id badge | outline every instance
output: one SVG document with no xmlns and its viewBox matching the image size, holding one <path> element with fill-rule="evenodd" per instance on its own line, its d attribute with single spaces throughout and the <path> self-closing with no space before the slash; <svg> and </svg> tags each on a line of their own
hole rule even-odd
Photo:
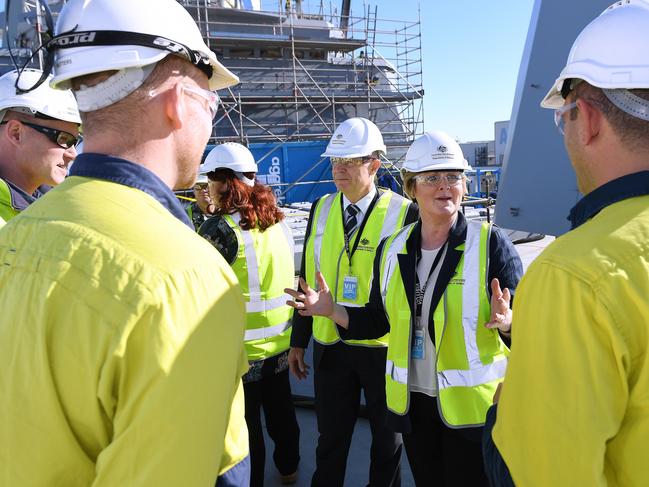
<svg viewBox="0 0 649 487">
<path fill-rule="evenodd" d="M 344 277 L 343 284 L 343 299 L 350 301 L 356 301 L 357 297 L 358 282 L 358 278 L 354 276 L 349 275 Z"/>
<path fill-rule="evenodd" d="M 411 357 L 417 360 L 425 360 L 425 349 L 424 347 L 425 333 L 423 329 L 415 329 L 415 334 L 414 339 L 412 344 Z"/>
</svg>

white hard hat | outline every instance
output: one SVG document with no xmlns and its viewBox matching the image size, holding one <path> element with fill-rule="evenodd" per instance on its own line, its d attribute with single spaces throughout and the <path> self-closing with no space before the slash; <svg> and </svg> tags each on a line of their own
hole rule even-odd
<svg viewBox="0 0 649 487">
<path fill-rule="evenodd" d="M 565 103 L 561 92 L 565 80 L 574 79 L 583 80 L 596 87 L 602 88 L 607 95 L 612 91 L 640 88 L 649 88 L 649 14 L 649 3 L 645 0 L 625 0 L 614 3 L 583 29 L 575 41 L 570 51 L 566 65 L 558 78 L 541 103 L 541 107 L 557 109 Z"/>
<path fill-rule="evenodd" d="M 258 168 L 253 156 L 249 149 L 242 145 L 234 142 L 227 142 L 216 146 L 209 152 L 204 162 L 200 168 L 199 174 L 206 174 L 217 169 L 224 168 L 237 172 L 243 173 L 250 172 L 257 172 Z"/>
<path fill-rule="evenodd" d="M 349 158 L 369 156 L 375 151 L 386 152 L 386 147 L 379 129 L 376 125 L 369 120 L 359 117 L 348 119 L 339 125 L 334 132 L 324 152 L 320 157 L 336 157 Z"/>
<path fill-rule="evenodd" d="M 443 170 L 454 170 L 465 171 L 471 169 L 463 155 L 462 151 L 458 143 L 454 139 L 444 132 L 440 131 L 428 131 L 413 141 L 406 154 L 402 169 L 409 172 L 421 172 Z"/>
<path fill-rule="evenodd" d="M 5 110 L 11 110 L 26 113 L 30 115 L 40 114 L 55 119 L 80 124 L 81 122 L 75 99 L 71 91 L 54 90 L 46 83 L 41 84 L 38 88 L 27 93 L 17 94 L 15 84 L 18 77 L 18 72 L 14 70 L 0 77 L 0 121 L 4 118 Z M 34 69 L 25 69 L 20 77 L 30 83 L 34 83 L 42 77 L 42 71 Z"/>
<path fill-rule="evenodd" d="M 209 88 L 215 91 L 238 83 L 238 78 L 220 63 L 204 41 L 196 24 L 187 10 L 174 0 L 70 0 L 61 11 L 56 26 L 56 35 L 47 46 L 55 51 L 53 86 L 67 88 L 72 78 L 99 72 L 152 66 L 171 53 L 186 58 L 196 66 L 211 73 L 209 77 Z"/>
</svg>

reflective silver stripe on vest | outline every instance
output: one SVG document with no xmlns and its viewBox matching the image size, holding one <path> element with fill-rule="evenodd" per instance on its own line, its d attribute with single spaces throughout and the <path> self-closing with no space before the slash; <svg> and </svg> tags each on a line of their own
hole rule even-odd
<svg viewBox="0 0 649 487">
<path fill-rule="evenodd" d="M 256 255 L 251 231 L 240 229 L 244 243 L 244 252 L 246 260 L 248 280 L 249 301 L 245 303 L 246 307 L 246 312 L 251 313 L 258 312 L 269 311 L 286 306 L 287 295 L 282 295 L 275 298 L 265 300 L 261 298 L 261 285 L 259 277 L 258 261 Z M 238 226 L 241 219 L 240 213 L 229 215 Z M 293 241 L 291 236 L 288 244 L 292 246 Z"/>
<path fill-rule="evenodd" d="M 286 306 L 286 301 L 291 298 L 287 295 L 283 295 L 271 299 L 246 302 L 246 312 L 250 313 L 259 312 L 269 311 L 280 308 Z"/>
<path fill-rule="evenodd" d="M 507 359 L 502 359 L 492 363 L 473 368 L 470 370 L 446 370 L 437 373 L 439 390 L 454 386 L 473 387 L 488 383 L 500 379 L 504 378 L 507 366 Z"/>
<path fill-rule="evenodd" d="M 386 212 L 385 217 L 381 231 L 381 234 L 380 241 L 393 234 L 398 229 L 401 213 L 401 207 L 404 199 L 396 194 L 392 194 L 391 199 Z M 386 191 L 383 195 L 388 195 Z"/>
<path fill-rule="evenodd" d="M 325 229 L 328 216 L 333 203 L 336 198 L 337 194 L 333 194 L 327 195 L 325 200 L 322 204 L 316 224 L 314 238 L 314 258 L 315 270 L 316 272 L 320 271 L 320 266 L 322 246 Z"/>
<path fill-rule="evenodd" d="M 480 354 L 477 344 L 477 334 L 476 329 L 478 325 L 480 295 L 482 283 L 478 277 L 480 274 L 480 235 L 482 226 L 481 222 L 468 221 L 467 224 L 467 232 L 465 244 L 463 271 L 464 285 L 462 291 L 462 322 L 465 346 L 469 367 L 471 369 L 479 369 L 482 365 Z"/>
<path fill-rule="evenodd" d="M 395 382 L 402 384 L 407 385 L 408 369 L 401 367 L 397 367 L 394 362 L 388 359 L 386 362 L 386 375 L 390 376 Z"/>
<path fill-rule="evenodd" d="M 290 228 L 285 221 L 286 220 L 283 220 L 279 222 L 280 226 L 283 231 L 289 245 L 291 255 L 295 254 L 294 253 L 294 246 L 295 246 L 292 232 Z"/>
<path fill-rule="evenodd" d="M 267 327 L 245 331 L 244 341 L 249 341 L 275 337 L 281 334 L 288 329 L 291 325 L 291 321 L 287 321 L 271 327 Z"/>
<path fill-rule="evenodd" d="M 384 266 L 384 270 L 381 282 L 381 292 L 384 308 L 387 309 L 385 300 L 388 290 L 388 286 L 396 265 L 397 255 L 404 246 L 410 234 L 410 230 L 414 223 L 402 228 L 393 240 L 389 247 L 382 250 L 387 253 L 386 254 Z"/>
</svg>

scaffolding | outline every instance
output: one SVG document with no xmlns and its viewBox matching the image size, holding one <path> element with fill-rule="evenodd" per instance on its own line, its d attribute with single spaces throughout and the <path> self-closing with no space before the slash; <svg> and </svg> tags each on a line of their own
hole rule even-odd
<svg viewBox="0 0 649 487">
<path fill-rule="evenodd" d="M 368 7 L 361 17 L 335 15 L 333 8 L 326 16 L 322 5 L 317 13 L 305 12 L 303 8 L 279 8 L 275 11 L 245 11 L 220 7 L 218 2 L 207 0 L 180 0 L 196 20 L 207 43 L 223 63 L 241 78 L 238 85 L 221 93 L 222 112 L 215 122 L 211 142 L 236 141 L 246 144 L 257 142 L 274 142 L 281 144 L 293 141 L 328 139 L 339 122 L 353 116 L 362 116 L 374 121 L 381 130 L 391 155 L 400 158 L 411 141 L 423 131 L 423 93 L 420 21 L 399 21 L 379 18 L 377 8 Z"/>
<path fill-rule="evenodd" d="M 237 86 L 219 92 L 222 109 L 215 122 L 210 142 L 237 141 L 247 145 L 257 142 L 282 144 L 298 141 L 327 140 L 340 122 L 352 116 L 362 116 L 374 121 L 381 130 L 388 148 L 388 160 L 399 161 L 411 141 L 423 131 L 423 92 L 420 19 L 405 21 L 379 18 L 377 7 L 365 7 L 362 16 L 338 15 L 330 4 L 327 14 L 322 1 L 316 13 L 305 11 L 301 2 L 279 2 L 276 11 L 253 11 L 223 7 L 224 0 L 178 0 L 195 19 L 207 43 L 225 65 L 238 75 L 241 81 Z M 11 0 L 23 4 L 25 15 L 21 29 L 13 30 L 24 37 L 33 32 L 36 40 L 40 37 L 38 3 L 33 0 Z M 33 39 L 18 46 L 18 34 L 14 34 L 14 51 L 23 63 L 38 43 Z M 0 69 L 4 72 L 13 67 L 4 44 L 0 48 Z M 66 1 L 49 2 L 55 16 Z M 32 63 L 38 67 L 38 58 Z"/>
</svg>

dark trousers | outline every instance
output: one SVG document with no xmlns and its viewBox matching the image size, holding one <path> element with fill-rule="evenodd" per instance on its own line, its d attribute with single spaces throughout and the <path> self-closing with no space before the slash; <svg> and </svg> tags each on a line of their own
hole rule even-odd
<svg viewBox="0 0 649 487">
<path fill-rule="evenodd" d="M 445 425 L 440 417 L 436 399 L 420 393 L 410 393 L 410 405 L 409 414 L 413 432 L 402 435 L 408 459 L 415 482 L 418 487 L 476 487 L 489 485 L 484 471 L 481 446 L 482 428 L 452 429 Z"/>
<path fill-rule="evenodd" d="M 267 432 L 275 444 L 273 455 L 274 462 L 281 475 L 288 475 L 294 473 L 297 469 L 299 461 L 299 429 L 292 400 L 288 374 L 288 370 L 275 374 L 261 379 L 261 380 L 244 384 L 245 404 L 245 416 L 249 434 L 251 469 L 250 487 L 262 487 L 264 482 L 265 446 L 260 411 L 263 407 Z"/>
<path fill-rule="evenodd" d="M 400 487 L 400 460 L 402 445 L 400 435 L 390 430 L 386 423 L 385 382 L 385 371 L 386 349 L 351 346 L 340 343 L 326 347 L 314 373 L 315 399 L 319 437 L 316 452 L 316 468 L 312 480 L 312 486 L 323 487 L 338 487 L 343 485 L 347 459 L 355 423 L 359 414 L 361 389 L 364 392 L 372 436 L 370 455 L 369 486 L 374 487 Z"/>
</svg>

